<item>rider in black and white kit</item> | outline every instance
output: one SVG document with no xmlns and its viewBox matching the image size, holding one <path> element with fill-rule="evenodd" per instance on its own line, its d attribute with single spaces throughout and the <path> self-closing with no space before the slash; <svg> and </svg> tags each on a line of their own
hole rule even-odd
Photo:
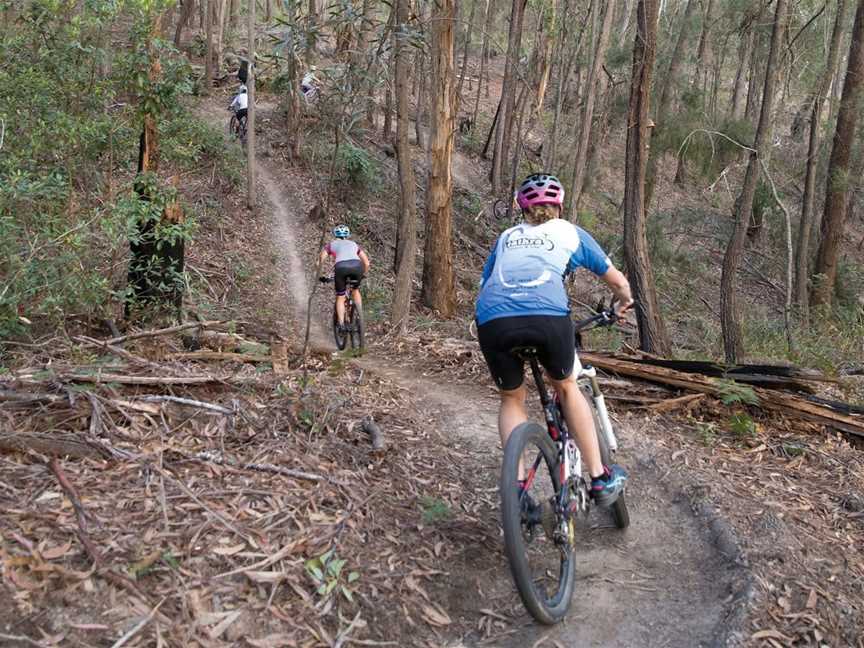
<svg viewBox="0 0 864 648">
<path fill-rule="evenodd" d="M 344 225 L 340 225 L 333 229 L 334 239 L 323 248 L 320 254 L 321 267 L 328 257 L 332 258 L 334 263 L 334 284 L 336 296 L 336 309 L 339 326 L 344 328 L 345 310 L 345 297 L 347 290 L 347 282 L 349 278 L 359 283 L 368 272 L 370 265 L 370 261 L 367 255 L 356 242 L 349 240 L 350 234 L 349 228 Z M 359 306 L 363 306 L 359 289 L 352 290 L 352 299 Z"/>
</svg>

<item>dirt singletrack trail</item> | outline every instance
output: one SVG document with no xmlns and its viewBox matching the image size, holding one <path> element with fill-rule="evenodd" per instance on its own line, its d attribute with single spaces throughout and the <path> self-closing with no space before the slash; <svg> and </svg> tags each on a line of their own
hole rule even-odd
<svg viewBox="0 0 864 648">
<path fill-rule="evenodd" d="M 266 159 L 259 154 L 256 158 L 256 188 L 258 208 L 263 210 L 269 217 L 272 227 L 272 237 L 270 241 L 262 241 L 262 245 L 268 245 L 279 269 L 276 296 L 286 300 L 291 320 L 285 326 L 292 326 L 295 331 L 305 331 L 309 298 L 309 288 L 311 277 L 307 271 L 311 265 L 300 257 L 301 247 L 298 242 L 298 236 L 303 231 L 305 215 L 313 205 L 304 203 L 301 192 L 289 174 L 277 174 Z M 227 135 L 227 119 L 224 104 L 217 97 L 200 103 L 197 112 L 202 118 Z M 313 347 L 335 350 L 335 346 L 314 312 L 310 322 L 310 342 Z M 273 112 L 275 105 L 266 102 L 256 101 L 257 110 L 262 117 Z"/>
<path fill-rule="evenodd" d="M 522 608 L 500 546 L 492 548 L 501 558 L 494 568 L 480 573 L 455 569 L 451 571 L 450 605 L 477 609 L 492 608 L 499 599 L 513 603 L 518 613 L 513 634 L 490 645 L 500 648 L 529 648 L 533 646 L 596 647 L 675 647 L 726 646 L 735 630 L 737 612 L 743 602 L 744 579 L 734 559 L 719 549 L 706 520 L 695 515 L 684 492 L 664 485 L 664 468 L 653 461 L 650 448 L 632 430 L 617 427 L 623 450 L 617 459 L 631 471 L 627 496 L 632 524 L 624 533 L 614 528 L 607 513 L 595 508 L 579 528 L 580 539 L 577 562 L 577 584 L 570 611 L 564 622 L 551 628 L 534 623 Z M 447 434 L 458 435 L 473 448 L 473 458 L 490 472 L 490 483 L 497 485 L 501 454 L 496 425 L 498 398 L 488 387 L 442 382 L 381 358 L 365 357 L 361 362 L 365 368 L 386 377 L 417 394 L 422 405 Z"/>
<path fill-rule="evenodd" d="M 523 610 L 510 576 L 500 540 L 497 546 L 478 546 L 470 550 L 494 559 L 481 561 L 462 555 L 462 567 L 452 569 L 445 589 L 439 590 L 449 614 L 455 618 L 484 610 L 510 610 L 515 618 L 509 635 L 490 645 L 502 648 L 524 648 L 559 645 L 568 648 L 621 646 L 632 648 L 718 646 L 734 645 L 739 615 L 743 605 L 746 578 L 728 539 L 719 543 L 704 516 L 695 515 L 685 491 L 667 481 L 668 471 L 654 462 L 650 445 L 633 430 L 617 428 L 623 450 L 618 460 L 630 470 L 628 497 L 632 523 L 625 533 L 613 528 L 608 513 L 595 509 L 579 529 L 576 592 L 566 621 L 551 628 L 538 625 Z M 497 430 L 497 397 L 488 386 L 458 384 L 425 375 L 404 363 L 371 353 L 352 360 L 365 370 L 386 378 L 417 395 L 416 403 L 446 436 L 467 445 L 470 460 L 487 472 L 490 492 L 497 484 L 501 453 Z M 272 209 L 273 241 L 284 284 L 295 323 L 305 327 L 309 280 L 302 259 L 312 258 L 315 251 L 300 249 L 306 212 L 294 197 L 300 194 L 288 175 L 271 170 L 268 161 L 259 156 L 258 163 L 262 207 Z M 312 341 L 333 348 L 313 309 Z M 204 104 L 203 113 L 214 124 L 224 125 L 224 110 Z M 440 645 L 452 648 L 474 646 L 466 637 L 450 636 Z M 498 509 L 487 512 L 497 520 Z"/>
</svg>

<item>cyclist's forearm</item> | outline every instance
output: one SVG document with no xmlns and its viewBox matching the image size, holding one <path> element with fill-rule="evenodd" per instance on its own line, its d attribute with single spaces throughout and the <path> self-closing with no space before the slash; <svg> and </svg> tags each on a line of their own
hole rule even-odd
<svg viewBox="0 0 864 648">
<path fill-rule="evenodd" d="M 632 304 L 633 300 L 629 282 L 623 273 L 613 266 L 601 277 L 613 293 L 619 303 L 623 305 L 627 305 Z"/>
</svg>

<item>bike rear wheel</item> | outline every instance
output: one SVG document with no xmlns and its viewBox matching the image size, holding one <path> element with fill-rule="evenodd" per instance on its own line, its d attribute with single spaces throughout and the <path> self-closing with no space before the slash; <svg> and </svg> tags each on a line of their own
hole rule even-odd
<svg viewBox="0 0 864 648">
<path fill-rule="evenodd" d="M 557 451 L 545 428 L 535 423 L 522 423 L 513 430 L 505 447 L 499 488 L 502 502 L 502 525 L 504 533 L 505 550 L 515 584 L 525 607 L 537 621 L 550 625 L 561 621 L 569 608 L 575 582 L 574 529 L 572 519 L 564 522 L 555 510 L 555 500 L 561 488 Z M 523 492 L 517 486 L 521 461 L 528 484 Z"/>
<path fill-rule="evenodd" d="M 334 304 L 332 324 L 335 342 L 339 351 L 344 350 L 346 346 L 348 338 L 348 332 L 344 330 L 340 331 L 337 312 Z"/>
</svg>

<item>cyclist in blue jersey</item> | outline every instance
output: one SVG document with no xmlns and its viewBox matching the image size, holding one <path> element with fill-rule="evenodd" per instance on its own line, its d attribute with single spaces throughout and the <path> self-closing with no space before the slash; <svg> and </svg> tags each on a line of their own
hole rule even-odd
<svg viewBox="0 0 864 648">
<path fill-rule="evenodd" d="M 591 411 L 575 380 L 580 368 L 575 350 L 575 334 L 564 282 L 570 273 L 581 267 L 586 268 L 605 282 L 618 300 L 617 313 L 622 316 L 633 304 L 629 283 L 596 242 L 586 231 L 561 218 L 564 190 L 559 180 L 550 174 L 534 174 L 523 180 L 516 197 L 525 221 L 501 233 L 484 266 L 476 308 L 479 342 L 490 372 L 500 391 L 499 432 L 503 445 L 515 427 L 527 420 L 523 361 L 511 352 L 515 347 L 532 346 L 538 348 L 538 357 L 558 395 L 567 424 L 574 436 L 592 478 L 591 494 L 597 504 L 608 507 L 617 499 L 627 478 L 627 472 L 619 465 L 606 466 L 602 463 Z"/>
</svg>

